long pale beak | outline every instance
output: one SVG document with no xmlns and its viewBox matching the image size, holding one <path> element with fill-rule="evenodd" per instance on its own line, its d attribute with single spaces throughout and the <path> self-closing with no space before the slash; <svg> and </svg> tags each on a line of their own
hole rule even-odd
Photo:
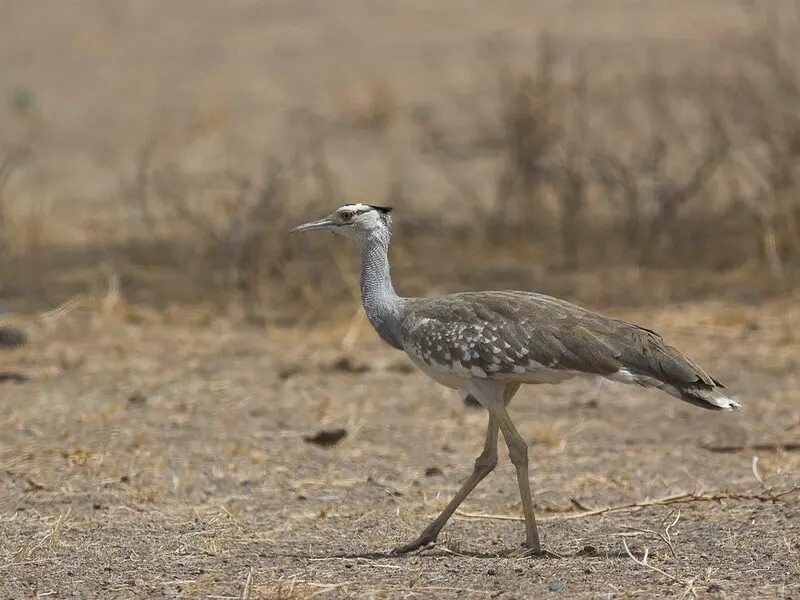
<svg viewBox="0 0 800 600">
<path fill-rule="evenodd" d="M 291 234 L 300 232 L 332 229 L 337 225 L 329 218 L 325 218 L 319 220 L 306 223 L 293 228 L 289 233 Z"/>
</svg>

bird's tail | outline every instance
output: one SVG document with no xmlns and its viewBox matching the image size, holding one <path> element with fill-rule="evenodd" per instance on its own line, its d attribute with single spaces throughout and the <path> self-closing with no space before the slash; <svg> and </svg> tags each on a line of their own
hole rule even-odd
<svg viewBox="0 0 800 600">
<path fill-rule="evenodd" d="M 679 387 L 650 378 L 637 378 L 635 382 L 644 387 L 655 387 L 683 401 L 708 410 L 738 410 L 743 407 L 740 403 L 724 395 L 717 386 L 712 386 L 701 382 Z"/>
<path fill-rule="evenodd" d="M 701 385 L 694 385 L 680 389 L 677 397 L 684 401 L 709 410 L 739 410 L 743 406 L 738 402 L 729 398 L 720 392 L 718 388 Z"/>
</svg>

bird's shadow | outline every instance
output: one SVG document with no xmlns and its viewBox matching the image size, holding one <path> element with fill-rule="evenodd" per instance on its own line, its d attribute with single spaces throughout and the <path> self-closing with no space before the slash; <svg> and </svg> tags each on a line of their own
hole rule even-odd
<svg viewBox="0 0 800 600">
<path fill-rule="evenodd" d="M 461 557 L 479 559 L 515 559 L 548 560 L 600 556 L 593 548 L 584 548 L 570 554 L 560 554 L 546 551 L 543 555 L 523 556 L 515 556 L 515 550 L 508 550 L 496 552 L 470 551 L 454 551 L 446 548 L 432 547 L 419 551 L 402 554 L 397 554 L 387 551 L 342 552 L 323 554 L 301 553 L 275 553 L 275 558 L 293 558 L 309 560 L 341 559 L 390 560 L 405 560 L 415 557 L 446 558 Z"/>
</svg>

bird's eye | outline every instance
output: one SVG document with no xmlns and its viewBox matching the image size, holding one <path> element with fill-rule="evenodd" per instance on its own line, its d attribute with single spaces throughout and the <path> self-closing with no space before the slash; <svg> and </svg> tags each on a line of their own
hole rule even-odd
<svg viewBox="0 0 800 600">
<path fill-rule="evenodd" d="M 345 211 L 340 213 L 340 217 L 342 221 L 349 221 L 353 218 L 353 213 L 349 211 Z"/>
</svg>

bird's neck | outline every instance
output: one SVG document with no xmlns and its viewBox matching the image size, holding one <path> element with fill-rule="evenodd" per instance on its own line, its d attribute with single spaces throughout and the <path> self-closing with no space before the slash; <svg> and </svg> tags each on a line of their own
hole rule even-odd
<svg viewBox="0 0 800 600">
<path fill-rule="evenodd" d="M 383 340 L 396 348 L 401 348 L 400 327 L 402 316 L 402 300 L 395 291 L 391 280 L 388 254 L 389 242 L 388 232 L 375 232 L 359 244 L 361 251 L 361 271 L 360 288 L 362 301 L 367 317 L 379 335 Z"/>
</svg>

